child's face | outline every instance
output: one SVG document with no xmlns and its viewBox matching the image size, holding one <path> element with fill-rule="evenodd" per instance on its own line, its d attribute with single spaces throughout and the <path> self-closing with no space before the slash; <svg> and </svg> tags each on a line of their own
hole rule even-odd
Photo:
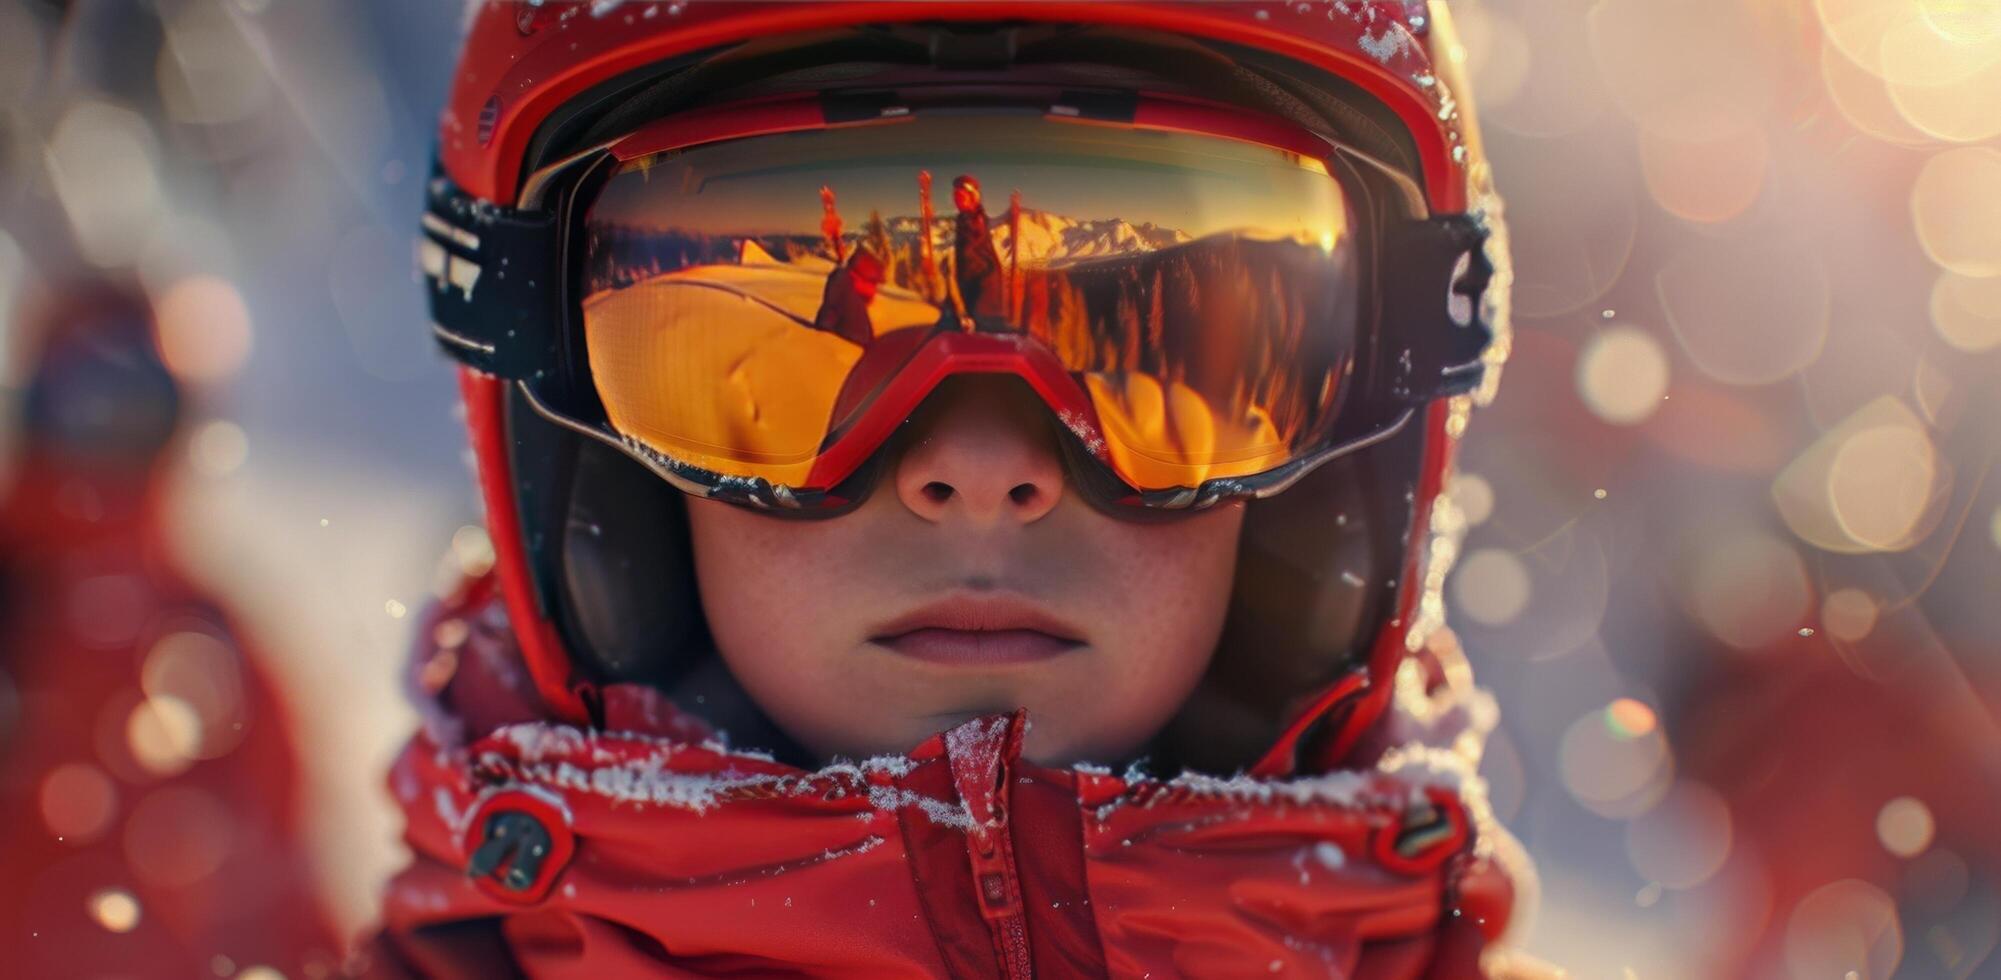
<svg viewBox="0 0 2001 980">
<path fill-rule="evenodd" d="M 1203 675 L 1224 624 L 1244 510 L 1240 502 L 1164 523 L 1134 523 L 1103 515 L 1068 489 L 1048 413 L 1019 380 L 998 376 L 963 376 L 946 381 L 910 423 L 875 493 L 851 514 L 824 521 L 785 521 L 713 501 L 691 500 L 689 512 L 702 603 L 723 659 L 753 699 L 787 733 L 821 757 L 899 753 L 965 718 L 1026 707 L 1031 723 L 1024 754 L 1043 765 L 1114 759 L 1137 749 L 1171 718 Z"/>
</svg>

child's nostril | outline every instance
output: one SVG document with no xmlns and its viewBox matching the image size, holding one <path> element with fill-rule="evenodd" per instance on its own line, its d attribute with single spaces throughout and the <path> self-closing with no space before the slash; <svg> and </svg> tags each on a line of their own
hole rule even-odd
<svg viewBox="0 0 2001 980">
<path fill-rule="evenodd" d="M 955 491 L 950 485 L 939 481 L 930 481 L 922 489 L 926 497 L 934 503 L 943 503 L 951 497 Z"/>
<path fill-rule="evenodd" d="M 1038 492 L 1036 486 L 1031 483 L 1023 483 L 1016 486 L 1009 491 L 1010 498 L 1017 504 L 1028 504 L 1036 498 Z"/>
</svg>

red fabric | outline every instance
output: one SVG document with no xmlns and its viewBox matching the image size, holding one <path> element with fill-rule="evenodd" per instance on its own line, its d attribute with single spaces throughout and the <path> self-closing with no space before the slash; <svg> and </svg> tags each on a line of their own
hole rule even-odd
<svg viewBox="0 0 2001 980">
<path fill-rule="evenodd" d="M 453 637 L 455 648 L 421 651 L 416 672 L 434 698 L 426 729 L 399 758 L 390 778 L 417 861 L 394 880 L 366 967 L 373 975 L 698 976 L 725 975 L 856 977 L 1476 976 L 1479 951 L 1504 924 L 1506 882 L 1464 834 L 1389 869 L 1371 857 L 1419 797 L 1459 807 L 1445 789 L 1367 769 L 1288 780 L 1151 780 L 1088 769 L 1052 770 L 1019 758 L 1020 715 L 979 718 L 933 738 L 909 755 L 808 772 L 701 738 L 702 727 L 653 694 L 614 686 L 605 704 L 623 704 L 610 731 L 588 732 L 487 707 L 495 692 L 531 691 L 492 589 L 477 585 L 461 606 L 436 613 L 470 628 L 423 631 Z M 527 895 L 469 879 L 464 870 L 499 812 L 542 813 L 565 861 L 541 866 Z M 514 720 L 487 731 L 464 723 L 471 713 Z"/>
<path fill-rule="evenodd" d="M 9 977 L 106 976 L 199 977 L 266 964 L 294 977 L 332 970 L 342 948 L 319 903 L 297 834 L 296 763 L 280 702 L 259 670 L 259 657 L 232 630 L 225 612 L 178 573 L 161 546 L 153 495 L 143 474 L 94 472 L 45 458 L 29 459 L 0 512 L 0 662 L 19 714 L 0 710 L 0 794 L 0 923 Z M 148 765 L 135 755 L 127 726 L 147 695 L 172 697 L 203 726 L 184 770 L 171 754 Z M 119 892 L 136 902 L 137 921 L 122 932 L 93 917 L 93 896 Z M 192 656 L 178 661 L 157 651 L 181 633 L 201 637 Z M 161 731 L 142 728 L 140 743 L 159 747 Z"/>
</svg>

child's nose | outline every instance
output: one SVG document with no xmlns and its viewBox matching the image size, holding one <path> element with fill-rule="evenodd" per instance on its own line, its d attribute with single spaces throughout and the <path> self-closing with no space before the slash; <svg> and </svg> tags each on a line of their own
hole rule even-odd
<svg viewBox="0 0 2001 980">
<path fill-rule="evenodd" d="M 895 465 L 894 477 L 898 495 L 906 507 L 920 517 L 936 523 L 957 520 L 980 525 L 1029 524 L 1053 510 L 1064 491 L 1064 475 L 1046 410 L 1027 385 L 1014 377 L 971 375 L 948 379 L 930 396 L 913 421 L 909 441 Z"/>
</svg>

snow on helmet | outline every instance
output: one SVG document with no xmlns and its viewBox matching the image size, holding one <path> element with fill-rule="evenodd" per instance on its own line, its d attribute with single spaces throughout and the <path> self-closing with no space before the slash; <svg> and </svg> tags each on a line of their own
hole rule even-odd
<svg viewBox="0 0 2001 980">
<path fill-rule="evenodd" d="M 1443 2 L 770 2 L 477 3 L 442 127 L 419 261 L 433 284 L 433 331 L 457 360 L 502 591 L 532 677 L 552 713 L 589 724 L 599 685 L 640 680 L 675 694 L 709 689 L 719 671 L 695 597 L 681 494 L 696 493 L 778 511 L 835 513 L 865 491 L 880 435 L 930 390 L 885 379 L 867 400 L 836 395 L 857 375 L 833 377 L 803 445 L 780 469 L 755 445 L 705 455 L 674 439 L 685 418 L 652 419 L 598 369 L 579 314 L 582 298 L 679 263 L 771 264 L 788 249 L 825 269 L 846 270 L 862 255 L 869 287 L 909 299 L 917 326 L 951 303 L 958 309 L 896 357 L 940 359 L 1036 348 L 1011 364 L 1078 436 L 1064 447 L 1087 497 L 1107 509 L 1181 509 L 1244 496 L 1249 504 L 1229 622 L 1208 678 L 1153 748 L 1156 761 L 1275 775 L 1336 765 L 1384 711 L 1400 664 L 1443 622 L 1440 587 L 1462 524 L 1441 493 L 1471 408 L 1490 397 L 1508 346 L 1506 237 L 1459 66 L 1463 61 Z M 1002 299 L 971 308 L 961 286 L 928 274 L 930 234 L 895 239 L 894 229 L 931 226 L 931 170 L 912 175 L 923 216 L 844 227 L 833 186 L 822 187 L 823 223 L 789 238 L 740 234 L 670 241 L 592 216 L 611 182 L 679 152 L 785 136 L 814 153 L 852 152 L 853 145 L 815 135 L 892 121 L 928 125 L 970 105 L 1030 111 L 1021 126 L 1077 121 L 1254 146 L 1336 178 L 1362 246 L 1306 248 L 1280 309 L 1351 318 L 1354 341 L 1322 350 L 1273 313 L 1247 338 L 1267 372 L 1309 361 L 1315 372 L 1270 381 L 1239 365 L 1229 383 L 1259 393 L 1236 455 L 1166 452 L 1119 428 L 1124 402 L 1069 378 L 1089 371 L 1052 353 L 1063 317 L 1032 315 L 1034 283 L 1088 311 L 1103 277 L 1081 247 L 1056 274 L 1006 273 Z M 1165 255 L 1190 236 L 1151 226 L 1118 230 L 1157 282 L 1186 268 Z M 1009 253 L 1029 245 L 1019 193 L 992 229 Z M 1322 306 L 1317 275 L 1360 283 Z M 1243 271 L 1248 245 L 1203 254 Z M 1087 349 L 1133 342 L 1086 331 Z M 973 195 L 982 216 L 1005 195 Z M 749 708 L 720 726 L 755 725 Z"/>
</svg>

